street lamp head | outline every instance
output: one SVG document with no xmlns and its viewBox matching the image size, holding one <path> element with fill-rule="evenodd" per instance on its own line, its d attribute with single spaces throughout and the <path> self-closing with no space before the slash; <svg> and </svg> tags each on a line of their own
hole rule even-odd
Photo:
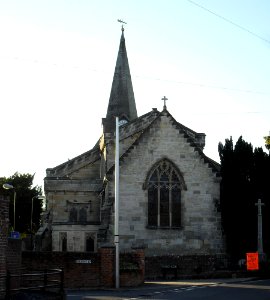
<svg viewBox="0 0 270 300">
<path fill-rule="evenodd" d="M 4 189 L 14 189 L 14 186 L 10 184 L 6 183 L 4 183 L 3 186 Z"/>
</svg>

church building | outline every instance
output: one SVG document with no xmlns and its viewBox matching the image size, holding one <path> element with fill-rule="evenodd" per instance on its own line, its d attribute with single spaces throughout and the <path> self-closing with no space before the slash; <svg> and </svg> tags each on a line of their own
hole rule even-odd
<svg viewBox="0 0 270 300">
<path fill-rule="evenodd" d="M 43 226 L 47 228 L 47 234 L 51 244 L 52 251 L 95 252 L 100 247 L 114 245 L 115 187 L 115 116 L 119 117 L 119 166 L 119 251 L 126 251 L 134 247 L 144 247 L 146 255 L 172 254 L 179 255 L 212 255 L 225 253 L 224 238 L 221 225 L 220 198 L 220 165 L 205 155 L 203 151 L 205 144 L 205 134 L 196 132 L 177 121 L 166 107 L 166 97 L 163 98 L 164 104 L 162 111 L 155 109 L 138 117 L 127 54 L 123 27 L 107 111 L 106 117 L 102 119 L 103 131 L 99 140 L 92 149 L 55 167 L 47 169 L 44 186 L 47 202 L 47 220 Z"/>
</svg>

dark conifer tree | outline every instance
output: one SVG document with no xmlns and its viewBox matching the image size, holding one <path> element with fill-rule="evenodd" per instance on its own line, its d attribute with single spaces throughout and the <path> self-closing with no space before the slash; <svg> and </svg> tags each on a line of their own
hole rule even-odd
<svg viewBox="0 0 270 300">
<path fill-rule="evenodd" d="M 221 161 L 221 173 L 222 177 L 221 186 L 221 201 L 223 228 L 225 233 L 228 251 L 235 260 L 245 257 L 245 253 L 257 251 L 257 208 L 255 204 L 260 198 L 266 205 L 263 209 L 263 216 L 267 214 L 269 216 L 270 207 L 268 186 L 269 182 L 269 155 L 263 152 L 262 148 L 257 148 L 253 151 L 252 145 L 246 142 L 240 137 L 234 147 L 232 138 L 225 140 L 225 144 L 219 143 L 219 153 Z M 263 218 L 263 226 L 265 245 L 265 251 L 269 251 L 269 243 L 267 242 L 266 235 L 269 230 L 268 218 Z"/>
</svg>

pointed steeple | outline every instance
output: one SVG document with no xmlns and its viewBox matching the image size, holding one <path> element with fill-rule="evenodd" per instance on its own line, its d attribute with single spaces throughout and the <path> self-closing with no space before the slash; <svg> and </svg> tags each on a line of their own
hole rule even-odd
<svg viewBox="0 0 270 300">
<path fill-rule="evenodd" d="M 137 118 L 137 112 L 132 83 L 129 66 L 126 48 L 125 41 L 124 33 L 124 29 L 122 27 L 122 32 L 115 70 L 113 79 L 107 112 L 106 118 L 103 120 L 103 124 L 107 122 L 107 132 L 111 131 L 108 127 L 109 123 L 114 122 L 114 117 L 118 116 L 120 120 L 124 118 L 127 122 Z"/>
</svg>

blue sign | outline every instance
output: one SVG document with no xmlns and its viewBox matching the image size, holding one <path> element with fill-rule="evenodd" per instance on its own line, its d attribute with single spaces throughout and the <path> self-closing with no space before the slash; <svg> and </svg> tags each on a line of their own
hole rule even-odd
<svg viewBox="0 0 270 300">
<path fill-rule="evenodd" d="M 20 233 L 16 231 L 12 231 L 10 234 L 10 237 L 14 239 L 20 239 Z"/>
</svg>

